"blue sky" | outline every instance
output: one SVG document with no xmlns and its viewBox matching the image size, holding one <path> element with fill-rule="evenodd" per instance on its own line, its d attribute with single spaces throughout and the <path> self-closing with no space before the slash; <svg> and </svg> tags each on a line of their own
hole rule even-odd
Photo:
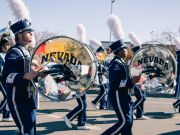
<svg viewBox="0 0 180 135">
<path fill-rule="evenodd" d="M 78 23 L 82 23 L 86 27 L 87 35 L 87 42 L 92 38 L 99 40 L 109 41 L 109 29 L 107 25 L 107 19 L 110 14 L 110 8 L 111 0 L 23 0 L 28 7 L 31 14 L 32 22 L 33 26 L 36 31 L 46 31 L 46 30 L 75 38 L 77 38 L 76 27 Z M 175 32 L 178 32 L 178 28 L 180 25 L 180 0 L 115 0 L 115 3 L 113 3 L 113 14 L 117 15 L 120 19 L 125 33 L 124 41 L 130 41 L 127 35 L 132 31 L 140 38 L 143 43 L 152 39 L 151 31 L 160 32 L 164 31 L 169 29 Z M 11 11 L 6 0 L 0 0 L 0 28 L 5 27 L 9 19 L 16 23 L 15 17 L 13 16 Z"/>
</svg>

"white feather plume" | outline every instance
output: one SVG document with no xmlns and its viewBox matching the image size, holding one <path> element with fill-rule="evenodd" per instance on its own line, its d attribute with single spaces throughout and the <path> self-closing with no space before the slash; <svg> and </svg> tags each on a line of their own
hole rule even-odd
<svg viewBox="0 0 180 135">
<path fill-rule="evenodd" d="M 27 20 L 31 21 L 30 14 L 29 10 L 28 9 L 22 0 L 7 0 L 9 4 L 9 6 L 11 9 L 14 15 L 17 20 L 18 21 L 24 19 L 29 19 Z"/>
<path fill-rule="evenodd" d="M 102 43 L 98 40 L 94 39 L 90 39 L 89 42 L 90 43 L 89 47 L 95 51 L 101 46 L 102 46 Z"/>
<path fill-rule="evenodd" d="M 176 37 L 173 42 L 175 43 L 173 44 L 175 44 L 177 49 L 180 50 L 180 38 L 178 37 Z"/>
<path fill-rule="evenodd" d="M 143 44 L 142 43 L 135 33 L 134 32 L 130 32 L 128 35 L 128 36 L 131 40 L 135 46 L 139 45 Z"/>
<path fill-rule="evenodd" d="M 123 31 L 120 19 L 116 16 L 114 15 L 110 15 L 110 16 L 107 21 L 107 23 L 109 27 L 110 31 L 111 31 L 115 39 L 118 40 L 123 39 L 124 35 L 124 31 Z"/>
<path fill-rule="evenodd" d="M 90 38 L 89 43 L 97 48 L 103 45 L 102 44 L 100 41 L 99 41 L 95 39 L 91 39 Z"/>
<path fill-rule="evenodd" d="M 77 26 L 77 33 L 79 37 L 79 41 L 83 42 L 84 43 L 85 43 L 86 35 L 86 30 L 83 24 L 79 23 Z"/>
</svg>

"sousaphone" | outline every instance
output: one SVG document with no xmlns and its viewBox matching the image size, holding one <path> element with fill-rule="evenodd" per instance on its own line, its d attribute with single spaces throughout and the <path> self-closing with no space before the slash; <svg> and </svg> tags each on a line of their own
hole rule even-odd
<svg viewBox="0 0 180 135">
<path fill-rule="evenodd" d="M 143 89 L 150 93 L 170 93 L 170 91 L 168 91 L 169 86 L 172 86 L 176 78 L 177 68 L 177 64 L 174 55 L 167 49 L 162 46 L 154 45 L 151 45 L 144 47 L 137 52 L 132 59 L 130 65 L 130 75 L 131 77 L 141 75 L 141 79 L 140 80 L 137 84 L 139 86 Z"/>
<path fill-rule="evenodd" d="M 31 66 L 32 70 L 38 71 L 39 73 L 38 77 L 31 81 L 36 89 L 40 93 L 44 96 L 52 100 L 59 101 L 64 101 L 72 99 L 77 97 L 86 92 L 94 82 L 96 76 L 97 68 L 96 63 L 96 59 L 94 55 L 90 49 L 84 44 L 72 38 L 64 36 L 58 36 L 48 39 L 39 45 L 35 50 L 32 56 L 31 62 Z"/>
</svg>

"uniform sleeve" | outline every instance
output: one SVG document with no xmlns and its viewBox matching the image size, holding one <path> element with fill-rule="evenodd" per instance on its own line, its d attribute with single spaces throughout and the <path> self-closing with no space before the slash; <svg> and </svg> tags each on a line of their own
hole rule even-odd
<svg viewBox="0 0 180 135">
<path fill-rule="evenodd" d="M 5 59 L 5 63 L 3 71 L 3 79 L 6 84 L 12 84 L 14 86 L 19 86 L 26 85 L 28 82 L 28 80 L 23 79 L 24 74 L 23 70 L 24 66 L 23 55 L 21 55 L 20 51 L 19 53 L 17 49 L 15 50 L 12 49 L 12 50 L 7 53 Z"/>
</svg>

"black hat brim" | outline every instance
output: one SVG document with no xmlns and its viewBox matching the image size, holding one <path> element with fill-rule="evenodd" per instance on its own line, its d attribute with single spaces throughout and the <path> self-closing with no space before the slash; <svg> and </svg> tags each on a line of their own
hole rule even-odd
<svg viewBox="0 0 180 135">
<path fill-rule="evenodd" d="M 30 28 L 26 28 L 28 29 L 24 29 L 22 32 L 26 31 L 29 32 L 33 32 L 34 30 Z"/>
</svg>

